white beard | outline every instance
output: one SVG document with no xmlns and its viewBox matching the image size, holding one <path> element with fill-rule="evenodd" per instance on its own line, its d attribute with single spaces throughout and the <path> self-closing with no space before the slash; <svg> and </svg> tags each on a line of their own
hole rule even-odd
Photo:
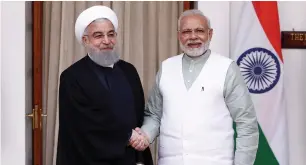
<svg viewBox="0 0 306 165">
<path fill-rule="evenodd" d="M 180 42 L 179 41 L 180 47 L 185 54 L 192 57 L 196 57 L 200 56 L 206 52 L 209 48 L 210 42 L 210 40 L 207 40 L 204 44 L 200 45 L 202 46 L 198 48 L 186 48 L 188 47 L 184 45 Z"/>
<path fill-rule="evenodd" d="M 88 47 L 87 46 L 88 53 L 91 59 L 96 63 L 101 66 L 106 67 L 110 66 L 114 64 L 120 60 L 120 56 L 116 51 L 115 49 L 106 51 L 97 50 L 96 48 Z"/>
</svg>

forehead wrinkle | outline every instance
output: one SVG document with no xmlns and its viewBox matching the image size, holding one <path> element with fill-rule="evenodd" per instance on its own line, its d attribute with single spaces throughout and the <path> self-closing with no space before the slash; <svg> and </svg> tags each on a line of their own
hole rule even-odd
<svg viewBox="0 0 306 165">
<path fill-rule="evenodd" d="M 198 26 L 193 28 L 187 27 L 183 27 L 182 25 L 182 30 L 188 30 L 201 29 L 205 29 L 205 27 L 201 25 Z"/>
<path fill-rule="evenodd" d="M 100 30 L 95 30 L 97 31 L 93 31 L 92 34 L 101 33 L 102 34 L 106 34 L 110 33 L 115 32 L 114 30 L 110 30 L 106 32 L 104 32 Z"/>
<path fill-rule="evenodd" d="M 183 26 L 180 27 L 182 27 L 181 30 L 181 31 L 188 30 L 192 30 L 201 29 L 205 30 L 205 27 L 202 25 L 198 25 L 197 27 L 193 27 L 193 28 L 187 26 L 186 28 L 183 24 Z"/>
<path fill-rule="evenodd" d="M 102 21 L 92 22 L 87 28 L 88 32 L 93 34 L 94 33 L 100 32 L 101 33 L 108 33 L 112 31 L 116 32 L 115 31 L 113 24 L 108 20 L 104 20 L 106 21 Z M 104 25 L 101 25 L 102 24 Z"/>
</svg>

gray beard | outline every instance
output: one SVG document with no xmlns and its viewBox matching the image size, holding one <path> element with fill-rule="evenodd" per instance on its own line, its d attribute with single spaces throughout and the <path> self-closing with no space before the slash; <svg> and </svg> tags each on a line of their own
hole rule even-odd
<svg viewBox="0 0 306 165">
<path fill-rule="evenodd" d="M 120 56 L 119 55 L 115 50 L 109 51 L 103 51 L 105 52 L 92 50 L 90 52 L 89 50 L 89 55 L 92 60 L 97 64 L 101 66 L 106 67 L 110 66 L 114 64 L 120 60 Z"/>
<path fill-rule="evenodd" d="M 181 50 L 186 54 L 189 56 L 193 57 L 197 57 L 202 55 L 203 54 L 209 49 L 210 42 L 209 40 L 207 41 L 199 48 L 188 49 L 187 47 L 180 42 L 179 42 Z"/>
</svg>

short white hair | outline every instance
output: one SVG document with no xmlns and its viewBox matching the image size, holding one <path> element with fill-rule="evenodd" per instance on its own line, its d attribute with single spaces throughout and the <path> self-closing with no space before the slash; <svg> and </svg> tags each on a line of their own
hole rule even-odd
<svg viewBox="0 0 306 165">
<path fill-rule="evenodd" d="M 187 16 L 196 15 L 202 16 L 205 20 L 206 19 L 208 27 L 209 28 L 211 28 L 211 26 L 209 18 L 203 14 L 203 12 L 197 9 L 193 9 L 191 10 L 187 10 L 182 13 L 179 18 L 178 23 L 178 29 L 180 29 L 180 24 L 182 19 Z"/>
</svg>

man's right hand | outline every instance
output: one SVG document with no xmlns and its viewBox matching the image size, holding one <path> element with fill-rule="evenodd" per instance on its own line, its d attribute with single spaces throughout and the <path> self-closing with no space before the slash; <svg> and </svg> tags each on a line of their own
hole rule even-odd
<svg viewBox="0 0 306 165">
<path fill-rule="evenodd" d="M 132 130 L 132 135 L 130 139 L 130 145 L 134 148 L 139 151 L 143 151 L 144 150 L 148 147 L 150 143 L 149 144 L 149 139 L 147 135 L 139 128 L 137 128 L 139 127 L 135 128 L 135 130 Z"/>
</svg>

